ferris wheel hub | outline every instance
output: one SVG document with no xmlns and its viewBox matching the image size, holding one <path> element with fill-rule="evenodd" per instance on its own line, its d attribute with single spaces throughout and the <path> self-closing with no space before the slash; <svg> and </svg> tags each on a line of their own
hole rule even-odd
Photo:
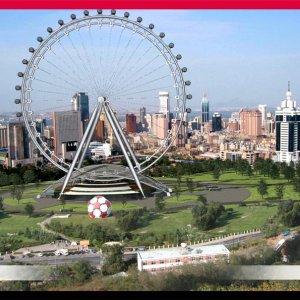
<svg viewBox="0 0 300 300">
<path fill-rule="evenodd" d="M 106 97 L 104 97 L 100 96 L 99 98 L 98 96 L 98 102 L 101 103 L 106 102 L 107 101 Z"/>
</svg>

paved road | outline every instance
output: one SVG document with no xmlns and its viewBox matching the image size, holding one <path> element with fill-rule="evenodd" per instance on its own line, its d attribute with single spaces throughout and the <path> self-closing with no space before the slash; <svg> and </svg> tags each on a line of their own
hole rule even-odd
<svg viewBox="0 0 300 300">
<path fill-rule="evenodd" d="M 85 254 L 70 254 L 67 256 L 62 255 L 58 256 L 48 256 L 40 257 L 36 256 L 30 257 L 26 257 L 22 258 L 22 255 L 17 255 L 14 259 L 10 260 L 16 262 L 21 262 L 36 265 L 54 265 L 71 264 L 81 260 L 83 260 L 87 261 L 93 265 L 98 266 L 100 265 L 103 260 L 102 256 L 98 253 L 87 253 Z M 1 260 L 0 263 L 2 266 L 10 262 L 6 260 Z"/>
</svg>

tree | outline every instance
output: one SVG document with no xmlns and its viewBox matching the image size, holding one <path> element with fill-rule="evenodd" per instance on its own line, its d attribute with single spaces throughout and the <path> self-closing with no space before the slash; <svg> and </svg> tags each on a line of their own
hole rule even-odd
<svg viewBox="0 0 300 300">
<path fill-rule="evenodd" d="M 186 184 L 189 192 L 192 193 L 193 193 L 195 188 L 195 184 L 193 180 L 191 178 L 187 178 L 186 180 Z"/>
<path fill-rule="evenodd" d="M 180 188 L 177 184 L 174 188 L 174 192 L 177 200 L 178 202 L 181 193 Z"/>
<path fill-rule="evenodd" d="M 219 180 L 220 176 L 220 169 L 218 168 L 214 168 L 213 173 L 213 177 L 215 180 Z"/>
<path fill-rule="evenodd" d="M 3 201 L 4 201 L 3 197 L 1 195 L 0 197 L 0 211 L 3 211 L 4 209 Z"/>
<path fill-rule="evenodd" d="M 123 247 L 117 245 L 115 246 L 103 246 L 102 248 L 102 252 L 104 255 L 104 262 L 102 268 L 102 274 L 105 275 L 112 275 L 116 273 L 118 273 L 122 271 L 126 271 L 126 266 L 122 258 L 122 253 Z"/>
<path fill-rule="evenodd" d="M 127 203 L 126 199 L 122 199 L 121 202 L 123 206 L 124 209 L 125 207 L 127 204 Z"/>
<path fill-rule="evenodd" d="M 26 213 L 27 214 L 31 217 L 34 211 L 34 206 L 33 205 L 29 203 L 28 205 L 27 203 L 24 209 Z"/>
<path fill-rule="evenodd" d="M 163 196 L 160 194 L 156 196 L 155 199 L 155 206 L 158 211 L 162 210 L 165 206 L 165 202 Z"/>
<path fill-rule="evenodd" d="M 280 175 L 280 169 L 278 165 L 277 164 L 273 164 L 271 167 L 271 171 L 270 175 L 272 179 L 279 179 Z"/>
<path fill-rule="evenodd" d="M 34 171 L 35 170 L 28 169 L 30 170 L 26 170 L 24 173 L 23 178 L 25 184 L 30 183 L 35 181 L 37 177 Z"/>
<path fill-rule="evenodd" d="M 18 202 L 18 206 L 19 204 L 19 203 L 22 198 L 24 190 L 23 188 L 17 188 L 15 191 L 15 196 Z"/>
<path fill-rule="evenodd" d="M 202 205 L 197 205 L 193 207 L 192 211 L 192 215 L 195 223 L 198 228 L 203 230 L 207 230 L 212 228 L 215 226 L 218 219 L 225 210 L 224 206 L 219 203 L 213 203 L 211 204 L 206 206 Z"/>
<path fill-rule="evenodd" d="M 283 199 L 285 186 L 283 184 L 279 184 L 275 187 L 276 195 L 277 199 Z"/>
<path fill-rule="evenodd" d="M 197 201 L 201 202 L 203 205 L 207 205 L 207 200 L 206 196 L 202 195 L 199 195 L 197 199 Z"/>
<path fill-rule="evenodd" d="M 268 187 L 266 183 L 263 179 L 261 179 L 258 184 L 257 189 L 258 193 L 263 197 L 261 198 L 265 197 L 263 196 L 268 194 Z"/>
<path fill-rule="evenodd" d="M 283 171 L 283 176 L 284 174 L 285 179 L 289 180 L 287 181 L 289 182 L 294 179 L 295 175 L 295 170 L 294 168 L 290 166 L 286 166 Z"/>
</svg>

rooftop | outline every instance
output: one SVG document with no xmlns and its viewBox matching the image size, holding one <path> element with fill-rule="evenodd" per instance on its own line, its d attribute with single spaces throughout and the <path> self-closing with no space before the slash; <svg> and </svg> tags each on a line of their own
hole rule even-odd
<svg viewBox="0 0 300 300">
<path fill-rule="evenodd" d="M 192 255 L 199 256 L 209 255 L 222 254 L 229 254 L 230 252 L 224 245 L 220 244 L 218 245 L 203 246 L 197 247 L 193 246 L 189 246 L 185 248 L 181 247 L 171 248 L 158 249 L 138 252 L 139 257 L 143 260 L 152 259 L 162 259 L 166 258 L 170 259 L 179 257 L 184 256 L 188 256 Z"/>
</svg>

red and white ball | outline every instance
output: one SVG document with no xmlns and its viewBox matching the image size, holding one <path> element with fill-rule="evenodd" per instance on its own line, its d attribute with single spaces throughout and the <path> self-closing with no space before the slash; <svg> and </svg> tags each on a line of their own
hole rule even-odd
<svg viewBox="0 0 300 300">
<path fill-rule="evenodd" d="M 111 202 L 104 197 L 102 196 L 95 196 L 95 197 L 88 201 L 88 212 L 90 217 L 93 218 L 106 218 L 111 213 L 112 209 Z"/>
</svg>

